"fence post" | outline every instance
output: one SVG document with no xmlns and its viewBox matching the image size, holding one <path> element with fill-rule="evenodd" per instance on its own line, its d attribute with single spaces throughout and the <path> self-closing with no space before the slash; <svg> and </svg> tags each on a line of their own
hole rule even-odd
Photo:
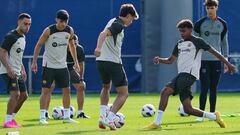
<svg viewBox="0 0 240 135">
<path fill-rule="evenodd" d="M 30 96 L 32 93 L 32 77 L 31 64 L 32 63 L 31 60 L 32 62 L 31 58 L 28 58 L 28 88 Z"/>
</svg>

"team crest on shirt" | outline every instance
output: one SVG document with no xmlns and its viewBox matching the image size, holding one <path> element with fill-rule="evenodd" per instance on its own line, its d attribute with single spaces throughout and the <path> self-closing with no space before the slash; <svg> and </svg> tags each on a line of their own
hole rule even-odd
<svg viewBox="0 0 240 135">
<path fill-rule="evenodd" d="M 189 42 L 188 47 L 191 47 L 191 43 L 190 44 Z"/>
</svg>

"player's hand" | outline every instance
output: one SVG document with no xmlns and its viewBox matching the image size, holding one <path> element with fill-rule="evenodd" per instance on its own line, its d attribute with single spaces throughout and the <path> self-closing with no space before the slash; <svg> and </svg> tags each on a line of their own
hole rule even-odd
<svg viewBox="0 0 240 135">
<path fill-rule="evenodd" d="M 76 65 L 75 63 L 73 67 L 74 69 L 78 74 L 80 72 L 80 68 L 78 62 Z"/>
<path fill-rule="evenodd" d="M 8 76 L 13 79 L 14 77 L 15 79 L 16 75 L 13 69 L 9 66 L 9 67 L 6 68 Z"/>
<path fill-rule="evenodd" d="M 23 71 L 22 69 L 21 73 L 23 80 L 26 81 L 27 79 L 27 75 L 24 69 Z"/>
<path fill-rule="evenodd" d="M 228 71 L 229 70 L 227 65 L 225 63 L 224 66 L 224 73 L 227 73 Z"/>
<path fill-rule="evenodd" d="M 236 72 L 236 68 L 233 64 L 229 64 L 228 67 L 228 71 L 231 75 L 232 74 Z"/>
<path fill-rule="evenodd" d="M 101 49 L 100 48 L 96 48 L 94 52 L 94 54 L 97 58 L 98 57 L 101 55 Z"/>
<path fill-rule="evenodd" d="M 85 81 L 80 81 L 80 89 L 85 90 L 86 86 L 86 85 Z"/>
<path fill-rule="evenodd" d="M 31 66 L 31 70 L 35 73 L 37 73 L 38 69 L 38 66 L 36 62 L 33 62 Z"/>
<path fill-rule="evenodd" d="M 154 57 L 153 62 L 153 63 L 157 65 L 158 64 L 160 64 L 160 58 L 161 57 L 158 56 Z"/>
</svg>

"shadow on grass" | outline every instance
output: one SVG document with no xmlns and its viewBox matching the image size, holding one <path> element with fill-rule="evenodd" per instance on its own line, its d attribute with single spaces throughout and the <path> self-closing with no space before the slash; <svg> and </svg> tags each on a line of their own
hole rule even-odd
<svg viewBox="0 0 240 135">
<path fill-rule="evenodd" d="M 188 122 L 175 122 L 167 123 L 167 122 L 162 124 L 163 126 L 166 125 L 166 126 L 169 125 L 175 125 L 188 124 L 195 124 L 200 122 L 194 121 L 190 121 Z"/>
<path fill-rule="evenodd" d="M 228 131 L 230 132 L 217 133 L 215 134 L 240 134 L 240 131 Z"/>
<path fill-rule="evenodd" d="M 101 131 L 96 129 L 94 130 L 88 130 L 76 131 L 72 131 L 60 132 L 56 134 L 70 135 L 80 134 L 83 133 L 81 134 L 88 133 L 92 132 L 92 133 L 96 132 L 97 135 L 97 132 Z M 105 129 L 104 131 L 106 131 Z M 109 131 L 110 131 L 110 130 L 109 129 Z"/>
<path fill-rule="evenodd" d="M 24 120 L 22 121 L 33 122 L 39 122 L 39 119 L 26 119 L 28 120 Z"/>
</svg>

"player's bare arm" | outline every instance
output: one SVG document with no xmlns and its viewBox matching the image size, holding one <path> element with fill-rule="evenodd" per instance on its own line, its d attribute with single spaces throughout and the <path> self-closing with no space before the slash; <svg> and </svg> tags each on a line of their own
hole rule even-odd
<svg viewBox="0 0 240 135">
<path fill-rule="evenodd" d="M 104 31 L 102 31 L 99 35 L 97 43 L 97 46 L 94 53 L 95 56 L 98 57 L 101 55 L 101 49 L 105 40 L 107 36 L 111 36 L 112 35 L 109 29 L 104 29 Z"/>
<path fill-rule="evenodd" d="M 236 71 L 236 67 L 227 61 L 228 60 L 224 58 L 226 57 L 223 56 L 217 51 L 213 48 L 211 48 L 207 50 L 215 56 L 221 61 L 225 64 L 226 64 L 228 68 L 228 72 L 233 73 Z"/>
<path fill-rule="evenodd" d="M 81 71 L 80 70 L 79 65 L 77 58 L 76 46 L 75 46 L 73 38 L 74 34 L 74 30 L 71 28 L 69 43 L 69 49 L 74 61 L 74 67 L 77 72 Z"/>
<path fill-rule="evenodd" d="M 8 58 L 9 58 L 7 50 L 4 49 L 0 47 L 0 59 L 3 65 L 5 66 L 9 77 L 14 78 L 15 78 L 15 73 L 11 66 L 10 66 Z"/>
<path fill-rule="evenodd" d="M 174 55 L 169 56 L 171 57 L 165 58 L 161 58 L 158 56 L 154 57 L 153 62 L 153 63 L 157 65 L 158 64 L 162 64 L 160 63 L 167 64 L 171 64 L 175 61 L 177 57 Z"/>
<path fill-rule="evenodd" d="M 32 71 L 36 73 L 38 71 L 37 60 L 41 49 L 44 44 L 47 40 L 50 34 L 50 29 L 48 28 L 46 28 L 43 32 L 38 41 L 36 45 L 34 50 L 33 59 L 31 67 Z"/>
<path fill-rule="evenodd" d="M 84 61 L 79 63 L 80 71 L 79 73 L 81 81 L 80 82 L 81 86 L 85 89 L 85 84 L 86 86 L 84 79 L 85 66 L 85 62 Z"/>
<path fill-rule="evenodd" d="M 27 80 L 27 76 L 25 68 L 23 64 L 21 66 L 21 74 L 23 78 L 24 82 L 25 81 Z"/>
</svg>

